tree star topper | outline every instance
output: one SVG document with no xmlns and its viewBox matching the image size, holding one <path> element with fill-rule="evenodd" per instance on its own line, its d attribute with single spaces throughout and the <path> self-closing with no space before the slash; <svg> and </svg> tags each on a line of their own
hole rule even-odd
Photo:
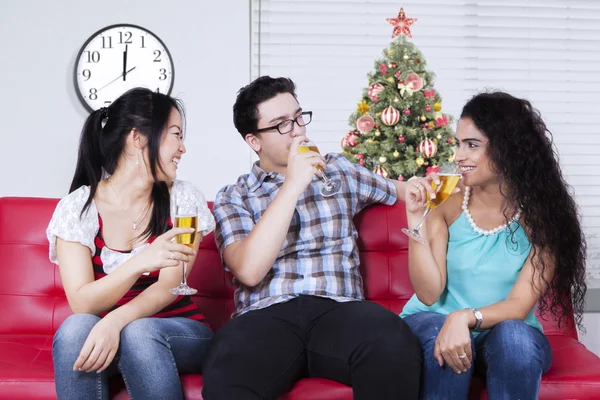
<svg viewBox="0 0 600 400">
<path fill-rule="evenodd" d="M 397 18 L 388 18 L 385 20 L 395 27 L 392 34 L 392 39 L 399 35 L 404 35 L 410 38 L 412 38 L 410 27 L 413 23 L 417 22 L 417 18 L 407 18 L 402 7 Z"/>
</svg>

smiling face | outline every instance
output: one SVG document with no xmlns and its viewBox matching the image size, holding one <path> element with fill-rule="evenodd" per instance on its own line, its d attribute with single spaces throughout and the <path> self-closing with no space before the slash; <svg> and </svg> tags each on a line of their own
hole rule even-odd
<svg viewBox="0 0 600 400">
<path fill-rule="evenodd" d="M 161 142 L 159 152 L 159 160 L 161 168 L 157 168 L 157 174 L 160 181 L 172 181 L 176 179 L 178 165 L 182 156 L 186 152 L 186 148 L 183 142 L 183 128 L 181 114 L 174 108 L 173 108 L 161 137 Z"/>
<path fill-rule="evenodd" d="M 283 172 L 287 166 L 288 155 L 291 143 L 294 137 L 306 135 L 306 127 L 294 123 L 293 131 L 285 134 L 280 134 L 276 128 L 268 131 L 262 132 L 256 135 L 252 134 L 246 136 L 246 141 L 259 155 L 261 168 L 268 172 L 272 171 Z M 257 129 L 261 129 L 277 125 L 282 121 L 294 119 L 300 115 L 302 110 L 297 101 L 291 93 L 280 93 L 274 97 L 259 104 L 257 108 L 258 109 L 259 119 L 257 125 Z"/>
<path fill-rule="evenodd" d="M 458 120 L 456 137 L 458 142 L 458 146 L 454 160 L 460 165 L 463 179 L 463 183 L 467 186 L 481 186 L 499 183 L 498 175 L 493 170 L 487 153 L 488 139 L 476 126 L 470 118 L 466 117 Z"/>
</svg>

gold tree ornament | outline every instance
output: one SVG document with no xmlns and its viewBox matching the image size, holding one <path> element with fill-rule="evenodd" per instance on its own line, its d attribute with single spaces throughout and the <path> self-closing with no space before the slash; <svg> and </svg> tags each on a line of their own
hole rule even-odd
<svg viewBox="0 0 600 400">
<path fill-rule="evenodd" d="M 370 107 L 367 103 L 363 98 L 362 102 L 357 104 L 357 111 L 363 115 L 370 111 Z"/>
</svg>

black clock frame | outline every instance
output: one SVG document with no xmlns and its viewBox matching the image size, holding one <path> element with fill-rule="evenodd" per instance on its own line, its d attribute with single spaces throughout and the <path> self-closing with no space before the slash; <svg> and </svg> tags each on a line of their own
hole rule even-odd
<svg viewBox="0 0 600 400">
<path fill-rule="evenodd" d="M 103 32 L 111 29 L 123 27 L 123 28 L 130 27 L 144 31 L 156 38 L 163 47 L 168 55 L 171 66 L 172 76 L 171 83 L 166 94 L 170 96 L 175 80 L 175 72 L 173 59 L 169 50 L 161 38 L 148 29 L 135 24 L 122 23 L 124 24 L 113 24 L 100 29 L 91 35 L 80 48 L 76 57 L 73 72 L 73 80 L 76 93 L 80 101 L 89 112 L 95 111 L 86 101 L 78 87 L 77 77 L 78 77 L 77 67 L 82 54 L 84 50 L 91 41 Z"/>
</svg>

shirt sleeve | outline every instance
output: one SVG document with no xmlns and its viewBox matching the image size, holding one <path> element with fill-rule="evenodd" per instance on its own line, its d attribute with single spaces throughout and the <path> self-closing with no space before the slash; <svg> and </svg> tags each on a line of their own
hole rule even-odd
<svg viewBox="0 0 600 400">
<path fill-rule="evenodd" d="M 89 195 L 89 189 L 83 186 L 60 200 L 54 212 L 46 232 L 49 243 L 49 258 L 52 263 L 58 264 L 57 249 L 56 247 L 57 237 L 69 242 L 79 243 L 89 248 L 91 257 L 95 254 L 96 248 L 94 243 L 94 239 L 97 234 L 99 227 L 96 208 L 93 202 L 83 214 L 81 212 L 86 202 Z"/>
<path fill-rule="evenodd" d="M 207 202 L 203 193 L 191 183 L 186 181 L 175 181 L 171 196 L 172 212 L 171 210 L 173 221 L 175 214 L 175 204 L 186 204 L 198 206 L 198 232 L 202 232 L 204 237 L 215 229 L 215 221 L 213 215 L 208 207 Z"/>
<path fill-rule="evenodd" d="M 356 189 L 361 209 L 371 204 L 380 203 L 387 205 L 393 205 L 397 200 L 396 187 L 390 180 L 379 175 L 357 164 L 353 164 L 342 155 L 335 155 L 341 165 L 350 175 L 353 179 L 356 185 Z"/>
<path fill-rule="evenodd" d="M 213 212 L 216 220 L 215 239 L 219 251 L 222 257 L 226 247 L 235 242 L 243 239 L 251 232 L 255 225 L 251 212 L 245 206 L 241 195 L 234 184 L 220 190 L 217 194 L 213 208 Z"/>
</svg>

